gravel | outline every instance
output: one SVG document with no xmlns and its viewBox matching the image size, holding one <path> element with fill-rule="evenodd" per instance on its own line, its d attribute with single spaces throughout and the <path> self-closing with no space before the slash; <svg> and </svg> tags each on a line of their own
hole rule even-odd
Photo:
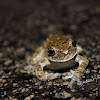
<svg viewBox="0 0 100 100">
<path fill-rule="evenodd" d="M 80 0 L 54 0 L 52 1 L 48 0 L 44 1 L 34 0 L 16 0 L 18 1 L 10 0 L 5 1 L 0 1 L 0 99 L 3 100 L 66 100 L 64 99 L 73 100 L 99 100 L 100 98 L 100 27 L 100 1 L 96 0 L 89 0 L 85 1 L 85 0 L 80 2 Z M 85 83 L 80 86 L 79 87 L 76 83 L 74 89 L 72 89 L 68 88 L 68 82 L 71 80 L 65 81 L 61 79 L 63 78 L 58 78 L 54 80 L 50 81 L 43 82 L 38 80 L 34 74 L 34 73 L 28 71 L 27 73 L 24 69 L 24 68 L 28 69 L 27 65 L 28 66 L 32 66 L 29 63 L 29 59 L 30 59 L 36 47 L 40 45 L 46 38 L 48 36 L 52 34 L 61 34 L 70 35 L 72 36 L 76 39 L 78 44 L 79 44 L 83 47 L 83 51 L 82 55 L 88 58 L 89 60 L 89 64 L 86 71 L 84 73 L 82 77 L 81 81 L 91 80 L 93 81 Z M 60 72 L 63 74 L 66 74 L 65 70 L 64 72 Z M 31 67 L 32 71 L 33 70 L 35 69 Z"/>
</svg>

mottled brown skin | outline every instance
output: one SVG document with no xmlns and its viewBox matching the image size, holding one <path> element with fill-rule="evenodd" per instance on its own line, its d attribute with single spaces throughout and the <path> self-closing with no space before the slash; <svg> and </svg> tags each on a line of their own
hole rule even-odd
<svg viewBox="0 0 100 100">
<path fill-rule="evenodd" d="M 44 73 L 43 68 L 47 66 L 51 69 L 51 68 L 56 69 L 57 69 L 57 68 L 56 64 L 53 64 L 53 65 L 56 65 L 50 67 L 50 65 L 52 65 L 52 63 L 57 63 L 58 64 L 60 69 L 62 69 L 63 68 L 62 64 L 60 65 L 61 62 L 62 63 L 66 64 L 66 67 L 65 68 L 68 68 L 69 64 L 73 63 L 72 60 L 74 60 L 74 61 L 79 63 L 79 65 L 75 72 L 74 71 L 74 76 L 73 74 L 72 79 L 70 83 L 70 86 L 72 86 L 75 81 L 79 81 L 80 79 L 80 77 L 86 68 L 88 64 L 88 60 L 82 56 L 79 55 L 79 54 L 82 50 L 82 49 L 79 45 L 75 45 L 75 47 L 72 42 L 72 39 L 68 37 L 68 38 L 64 35 L 53 35 L 55 36 L 51 36 L 46 39 L 46 43 L 45 41 L 41 46 L 36 49 L 32 57 L 31 62 L 33 64 L 35 64 L 35 73 L 39 80 L 43 80 L 43 81 L 47 80 L 51 80 L 56 78 L 62 74 L 58 73 L 48 73 L 46 70 Z M 67 79 L 65 76 L 64 79 Z M 72 63 L 69 63 L 70 62 Z"/>
<path fill-rule="evenodd" d="M 46 52 L 47 56 L 46 54 L 47 58 L 51 61 L 58 62 L 66 62 L 61 60 L 66 60 L 76 53 L 77 47 L 72 47 L 71 44 L 71 38 L 68 38 L 68 39 L 63 35 L 57 35 L 47 38 L 47 45 Z M 55 49 L 53 50 L 56 51 L 55 55 L 53 56 L 48 56 L 48 52 L 47 54 L 49 48 L 49 50 L 51 50 Z M 66 55 L 64 52 L 66 52 L 68 50 L 69 51 Z"/>
</svg>

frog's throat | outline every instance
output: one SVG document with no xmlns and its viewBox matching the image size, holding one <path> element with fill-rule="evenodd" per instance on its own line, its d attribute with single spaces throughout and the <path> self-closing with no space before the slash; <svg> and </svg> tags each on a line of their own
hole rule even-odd
<svg viewBox="0 0 100 100">
<path fill-rule="evenodd" d="M 67 59 L 52 59 L 48 58 L 48 60 L 55 62 L 66 62 L 70 60 L 76 56 L 77 52 L 75 52 L 72 57 L 71 57 Z"/>
</svg>

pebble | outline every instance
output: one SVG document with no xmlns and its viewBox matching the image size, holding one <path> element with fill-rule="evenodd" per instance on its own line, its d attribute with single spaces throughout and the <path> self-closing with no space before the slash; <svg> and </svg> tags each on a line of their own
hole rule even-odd
<svg viewBox="0 0 100 100">
<path fill-rule="evenodd" d="M 89 94 L 89 96 L 93 96 L 93 94 Z"/>
<path fill-rule="evenodd" d="M 23 93 L 28 91 L 30 89 L 26 88 L 24 88 L 20 91 Z"/>
<path fill-rule="evenodd" d="M 75 97 L 72 97 L 71 100 L 76 100 Z"/>
<path fill-rule="evenodd" d="M 19 100 L 16 98 L 12 98 L 14 97 L 9 96 L 9 100 Z M 7 100 L 8 100 L 8 99 L 7 98 Z"/>
<path fill-rule="evenodd" d="M 13 90 L 12 93 L 17 93 L 17 90 Z"/>
<path fill-rule="evenodd" d="M 44 96 L 49 94 L 49 92 L 45 91 L 47 92 L 45 92 L 40 95 Z"/>
<path fill-rule="evenodd" d="M 77 100 L 86 100 L 86 98 L 85 98 L 79 97 L 81 98 L 74 99 Z"/>
<path fill-rule="evenodd" d="M 98 65 L 98 68 L 100 68 L 100 65 Z"/>
<path fill-rule="evenodd" d="M 71 89 L 72 93 L 73 92 L 77 91 L 75 89 Z"/>
<path fill-rule="evenodd" d="M 98 66 L 96 65 L 94 65 L 94 69 L 98 69 Z"/>
<path fill-rule="evenodd" d="M 90 73 L 90 69 L 86 69 L 85 71 L 87 75 L 88 74 Z"/>
<path fill-rule="evenodd" d="M 100 49 L 100 45 L 97 45 L 97 48 Z"/>
<path fill-rule="evenodd" d="M 17 98 L 13 98 L 12 100 L 19 100 Z"/>
<path fill-rule="evenodd" d="M 9 43 L 9 41 L 4 41 L 3 44 L 5 46 L 7 46 Z"/>
<path fill-rule="evenodd" d="M 59 86 L 61 84 L 54 82 L 53 81 L 53 85 Z"/>
<path fill-rule="evenodd" d="M 25 100 L 31 100 L 34 96 L 35 95 L 31 95 L 29 96 L 24 99 Z"/>
<path fill-rule="evenodd" d="M 8 59 L 10 60 L 5 61 L 4 64 L 7 65 L 11 64 L 12 62 L 12 60 Z"/>
<path fill-rule="evenodd" d="M 47 85 L 51 86 L 52 84 L 52 82 L 50 80 L 48 83 L 47 81 Z"/>
<path fill-rule="evenodd" d="M 35 71 L 35 67 L 31 65 L 26 66 L 24 68 L 24 72 L 25 70 L 27 74 L 35 74 L 34 69 Z"/>
<path fill-rule="evenodd" d="M 96 45 L 96 42 L 92 42 L 91 45 L 94 46 Z"/>
<path fill-rule="evenodd" d="M 56 93 L 56 90 L 54 90 L 53 93 Z"/>
<path fill-rule="evenodd" d="M 100 88 L 97 88 L 93 89 L 93 91 L 95 91 L 99 89 Z"/>
<path fill-rule="evenodd" d="M 96 58 L 99 62 L 100 61 L 100 54 L 96 56 Z"/>
<path fill-rule="evenodd" d="M 18 84 L 19 83 L 13 83 L 13 87 L 16 87 Z"/>
<path fill-rule="evenodd" d="M 90 70 L 95 73 L 98 71 L 96 70 Z"/>
<path fill-rule="evenodd" d="M 39 89 L 42 89 L 44 87 L 40 86 L 39 85 Z"/>
<path fill-rule="evenodd" d="M 66 98 L 71 97 L 71 94 L 65 91 L 61 91 L 63 92 L 56 93 L 55 96 L 56 97 L 62 98 Z"/>
<path fill-rule="evenodd" d="M 24 99 L 25 100 L 31 100 L 31 97 L 29 96 Z"/>
<path fill-rule="evenodd" d="M 65 99 L 66 98 L 71 97 L 71 94 L 65 91 L 63 91 L 63 95 Z"/>
<path fill-rule="evenodd" d="M 5 83 L 7 81 L 4 79 L 0 79 L 0 82 Z"/>
<path fill-rule="evenodd" d="M 96 92 L 96 96 L 99 96 L 99 92 L 97 90 Z"/>
</svg>

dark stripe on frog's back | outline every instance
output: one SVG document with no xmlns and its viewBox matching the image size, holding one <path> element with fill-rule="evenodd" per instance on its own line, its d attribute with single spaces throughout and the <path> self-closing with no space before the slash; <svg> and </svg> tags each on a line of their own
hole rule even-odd
<svg viewBox="0 0 100 100">
<path fill-rule="evenodd" d="M 64 62 L 52 62 L 50 61 L 51 64 L 44 67 L 47 69 L 56 70 L 61 70 L 69 68 L 74 66 L 75 64 L 75 56 L 74 58 L 68 61 Z"/>
</svg>

